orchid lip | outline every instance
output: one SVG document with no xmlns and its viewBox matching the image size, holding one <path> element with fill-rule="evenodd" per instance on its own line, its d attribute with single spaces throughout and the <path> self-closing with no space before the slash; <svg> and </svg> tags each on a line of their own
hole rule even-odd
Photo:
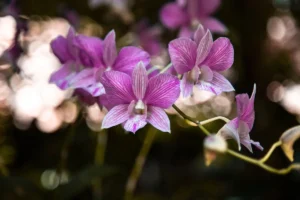
<svg viewBox="0 0 300 200">
<path fill-rule="evenodd" d="M 144 114 L 145 112 L 145 105 L 142 100 L 137 100 L 139 101 L 135 104 L 134 111 L 135 114 Z"/>
</svg>

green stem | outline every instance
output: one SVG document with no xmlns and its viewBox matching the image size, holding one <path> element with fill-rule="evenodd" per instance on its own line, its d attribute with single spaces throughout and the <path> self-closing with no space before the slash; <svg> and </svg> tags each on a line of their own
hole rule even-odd
<svg viewBox="0 0 300 200">
<path fill-rule="evenodd" d="M 274 173 L 279 175 L 283 175 L 288 173 L 292 170 L 300 170 L 300 164 L 296 163 L 295 164 L 291 164 L 289 167 L 281 169 L 277 169 L 270 166 L 266 164 L 265 163 L 271 155 L 276 148 L 281 145 L 281 141 L 279 141 L 272 145 L 272 146 L 265 156 L 261 159 L 255 159 L 241 154 L 232 150 L 228 149 L 226 152 L 231 155 L 247 162 L 253 164 L 262 168 L 269 172 Z M 209 123 L 216 120 L 216 119 L 220 119 L 220 117 L 216 117 L 202 122 L 197 121 L 188 116 L 175 105 L 173 105 L 173 108 L 185 119 L 196 124 L 206 135 L 210 135 L 211 133 L 203 126 L 201 125 Z M 228 120 L 226 119 L 222 119 L 223 121 Z"/>
<path fill-rule="evenodd" d="M 95 165 L 104 165 L 106 147 L 107 141 L 107 132 L 104 130 L 99 131 L 101 132 L 96 132 L 97 141 L 96 145 L 94 161 Z M 96 198 L 101 198 L 102 194 L 102 180 L 100 179 L 96 179 L 93 183 L 94 194 Z"/>
<path fill-rule="evenodd" d="M 274 143 L 265 156 L 259 160 L 261 163 L 265 163 L 269 158 L 272 154 L 275 149 L 280 146 L 281 146 L 282 142 L 281 144 L 281 141 L 276 141 L 278 142 Z"/>
<path fill-rule="evenodd" d="M 172 63 L 169 63 L 165 68 L 160 71 L 160 73 L 163 73 L 167 71 L 172 65 Z"/>
<path fill-rule="evenodd" d="M 148 154 L 154 140 L 156 133 L 156 128 L 154 131 L 151 127 L 146 134 L 142 147 L 135 161 L 133 168 L 129 177 L 127 181 L 125 192 L 125 200 L 132 200 L 134 191 L 136 187 L 136 185 L 141 173 L 146 160 L 146 158 Z"/>
<path fill-rule="evenodd" d="M 227 118 L 222 116 L 216 116 L 218 117 L 211 118 L 200 122 L 201 125 L 204 125 L 212 122 L 217 120 L 221 120 L 225 122 L 226 123 L 228 123 L 230 120 Z"/>
</svg>

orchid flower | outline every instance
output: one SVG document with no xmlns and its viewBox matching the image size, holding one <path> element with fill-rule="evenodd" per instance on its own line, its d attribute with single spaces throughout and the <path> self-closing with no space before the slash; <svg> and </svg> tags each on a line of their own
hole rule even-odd
<svg viewBox="0 0 300 200">
<path fill-rule="evenodd" d="M 114 71 L 103 72 L 102 81 L 106 91 L 105 95 L 109 101 L 110 106 L 111 108 L 105 117 L 102 123 L 102 128 L 109 128 L 119 124 L 123 124 L 124 129 L 134 133 L 141 128 L 143 128 L 148 122 L 156 128 L 164 132 L 170 132 L 170 122 L 168 117 L 164 110 L 172 106 L 179 96 L 180 90 L 178 77 L 167 74 L 160 74 L 150 78 L 148 78 L 147 72 L 143 62 L 139 62 L 132 73 L 132 77 L 125 73 Z"/>
<path fill-rule="evenodd" d="M 175 2 L 166 4 L 162 9 L 160 13 L 160 17 L 162 22 L 167 28 L 172 29 L 176 29 L 180 28 L 179 36 L 183 37 L 190 37 L 192 34 L 192 27 L 196 24 L 202 24 L 205 28 L 210 30 L 215 33 L 220 33 L 222 34 L 227 32 L 226 27 L 219 21 L 210 15 L 216 11 L 220 5 L 221 0 L 178 0 Z"/>
<path fill-rule="evenodd" d="M 223 92 L 235 91 L 234 89 L 229 81 L 222 75 L 219 72 L 226 70 L 232 66 L 234 58 L 233 59 L 234 52 L 233 47 L 229 39 L 222 37 L 213 42 L 212 36 L 209 30 L 205 32 L 203 27 L 200 24 L 194 35 L 194 39 L 186 38 L 179 38 L 174 40 L 169 43 L 169 52 L 173 66 L 178 73 L 183 75 L 181 82 L 181 89 L 184 97 L 190 96 L 195 84 L 199 89 L 212 92 L 217 95 Z"/>
<path fill-rule="evenodd" d="M 161 31 L 159 27 L 155 26 L 150 27 L 148 23 L 146 21 L 142 21 L 137 24 L 137 27 L 136 29 L 138 44 L 147 52 L 152 56 L 156 56 L 160 54 L 162 50 L 162 46 L 160 42 L 159 37 L 161 33 Z"/>
<path fill-rule="evenodd" d="M 115 41 L 115 32 L 111 31 L 103 41 L 95 37 L 89 37 L 81 35 L 76 36 L 74 30 L 71 28 L 66 38 L 60 36 L 51 43 L 51 46 L 54 53 L 56 55 L 63 65 L 60 69 L 51 76 L 50 81 L 54 83 L 62 89 L 73 88 L 75 89 L 80 88 L 88 92 L 95 97 L 99 96 L 105 93 L 103 86 L 101 83 L 100 79 L 103 72 L 109 70 L 116 70 L 131 74 L 134 67 L 139 61 L 143 61 L 147 65 L 150 61 L 150 57 L 147 53 L 136 47 L 132 47 L 130 46 L 122 48 L 118 55 L 117 53 Z"/>
<path fill-rule="evenodd" d="M 258 149 L 263 150 L 263 148 L 260 144 L 259 142 L 254 142 L 256 141 L 251 140 L 249 134 L 253 127 L 255 117 L 254 106 L 254 102 L 256 91 L 256 85 L 254 85 L 254 87 L 250 100 L 248 94 L 241 94 L 236 96 L 237 108 L 237 117 L 232 120 L 226 124 L 219 130 L 218 134 L 222 136 L 226 139 L 233 138 L 238 144 L 239 150 L 241 149 L 241 145 L 239 144 L 243 144 L 251 153 L 252 151 L 252 144 L 258 148 Z"/>
</svg>

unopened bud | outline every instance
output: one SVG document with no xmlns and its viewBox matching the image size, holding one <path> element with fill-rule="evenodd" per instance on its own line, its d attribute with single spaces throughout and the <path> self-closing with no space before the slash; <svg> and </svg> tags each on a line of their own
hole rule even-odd
<svg viewBox="0 0 300 200">
<path fill-rule="evenodd" d="M 206 137 L 204 141 L 204 152 L 205 162 L 206 166 L 209 166 L 216 158 L 218 153 L 225 153 L 227 149 L 227 144 L 225 140 L 222 136 L 216 135 L 211 135 L 207 137 Z"/>
<path fill-rule="evenodd" d="M 291 128 L 284 132 L 280 138 L 281 143 L 281 147 L 283 151 L 287 157 L 291 162 L 294 160 L 294 153 L 293 146 L 296 140 L 298 140 L 300 137 L 300 126 L 296 126 L 292 128 Z"/>
</svg>

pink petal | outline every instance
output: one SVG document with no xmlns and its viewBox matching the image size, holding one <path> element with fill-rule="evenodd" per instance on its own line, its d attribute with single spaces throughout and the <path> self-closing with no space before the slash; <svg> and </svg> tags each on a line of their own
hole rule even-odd
<svg viewBox="0 0 300 200">
<path fill-rule="evenodd" d="M 226 27 L 223 23 L 216 19 L 211 17 L 203 17 L 205 18 L 200 18 L 200 20 L 203 26 L 211 31 L 211 32 L 216 33 L 222 34 L 226 34 L 228 31 Z"/>
<path fill-rule="evenodd" d="M 101 61 L 103 49 L 103 41 L 98 38 L 94 37 L 90 37 L 82 35 L 80 35 L 75 38 L 74 46 L 75 44 L 79 49 L 79 54 L 80 60 L 84 66 L 97 67 L 103 66 L 102 59 Z"/>
<path fill-rule="evenodd" d="M 94 83 L 88 86 L 83 88 L 86 91 L 90 93 L 93 97 L 97 97 L 101 95 L 105 94 L 105 89 L 101 83 L 100 82 L 96 83 L 98 82 Z"/>
<path fill-rule="evenodd" d="M 223 71 L 231 67 L 233 63 L 234 59 L 234 52 L 233 47 L 229 39 L 227 38 L 219 38 L 215 41 L 214 42 L 210 52 L 207 57 L 203 63 L 205 65 L 209 66 L 212 70 L 217 71 Z"/>
<path fill-rule="evenodd" d="M 188 73 L 187 73 L 183 74 L 183 75 L 180 86 L 181 91 L 184 98 L 191 96 L 191 95 L 193 91 L 194 83 L 189 81 L 188 78 Z"/>
<path fill-rule="evenodd" d="M 152 106 L 150 106 L 148 110 L 148 114 L 147 121 L 148 122 L 153 126 L 163 132 L 171 132 L 170 129 L 170 121 L 167 115 L 163 109 L 158 107 Z"/>
<path fill-rule="evenodd" d="M 181 38 L 173 40 L 169 43 L 169 47 L 168 48 L 171 59 L 171 61 L 176 70 L 179 74 L 182 74 L 186 72 L 191 70 L 195 65 L 196 61 L 196 53 L 197 49 L 196 44 L 195 42 L 188 38 Z"/>
<path fill-rule="evenodd" d="M 242 144 L 252 153 L 252 148 L 250 140 L 250 138 L 249 134 L 250 130 L 248 126 L 245 122 L 241 121 L 239 121 L 239 124 L 238 131 L 241 143 Z"/>
<path fill-rule="evenodd" d="M 186 23 L 187 23 L 188 19 L 187 13 L 185 12 L 183 8 L 182 8 L 176 3 L 169 3 L 164 6 L 163 7 L 160 12 L 160 18 L 162 22 L 166 27 L 171 29 L 175 29 L 181 26 Z"/>
<path fill-rule="evenodd" d="M 212 47 L 213 43 L 212 35 L 211 34 L 209 30 L 208 30 L 205 35 L 204 35 L 199 43 L 198 47 L 197 48 L 196 67 L 197 66 L 203 62 L 207 57 Z"/>
<path fill-rule="evenodd" d="M 193 34 L 193 30 L 188 26 L 182 26 L 179 31 L 178 37 L 180 38 L 183 37 L 191 38 Z"/>
<path fill-rule="evenodd" d="M 200 71 L 198 67 L 194 67 L 191 71 L 184 74 L 182 79 L 181 82 L 181 91 L 183 95 L 184 99 L 186 97 L 189 97 L 192 93 L 194 84 L 197 82 L 200 74 Z"/>
<path fill-rule="evenodd" d="M 176 2 L 179 6 L 184 7 L 186 5 L 187 1 L 188 0 L 176 0 Z"/>
<path fill-rule="evenodd" d="M 103 55 L 103 59 L 107 67 L 108 66 L 112 66 L 117 56 L 117 52 L 115 38 L 115 32 L 116 31 L 112 30 L 107 35 L 104 40 Z"/>
<path fill-rule="evenodd" d="M 198 46 L 200 42 L 205 35 L 206 33 L 202 25 L 200 24 L 194 34 L 194 41 L 195 41 Z"/>
<path fill-rule="evenodd" d="M 115 61 L 114 65 L 111 67 L 115 70 L 120 71 L 126 73 L 131 76 L 133 70 L 136 65 L 141 61 L 143 62 L 144 66 L 147 66 L 150 62 L 150 55 L 146 52 L 139 48 L 131 46 L 129 46 L 121 49 L 118 56 Z"/>
<path fill-rule="evenodd" d="M 213 79 L 214 74 L 212 70 L 207 66 L 206 67 L 205 65 L 201 67 L 200 81 L 201 80 L 202 80 L 206 82 L 211 82 Z"/>
<path fill-rule="evenodd" d="M 236 96 L 237 105 L 238 115 L 240 118 L 242 120 L 248 124 L 249 130 L 252 130 L 255 118 L 254 107 L 254 102 L 256 91 L 256 85 L 254 85 L 253 92 L 250 99 L 249 100 L 249 96 L 246 94 L 241 94 Z"/>
<path fill-rule="evenodd" d="M 102 123 L 102 127 L 101 128 L 103 129 L 112 127 L 122 123 L 129 119 L 128 104 L 121 104 L 123 105 L 118 105 L 114 107 L 108 112 L 104 118 Z"/>
<path fill-rule="evenodd" d="M 204 81 L 202 81 L 198 84 L 196 85 L 200 90 L 204 90 L 209 91 L 217 95 L 218 95 L 223 92 L 227 92 L 234 91 L 234 89 L 230 82 L 223 76 L 217 72 L 213 72 L 213 77 L 212 81 L 208 82 Z"/>
<path fill-rule="evenodd" d="M 128 75 L 124 73 L 116 71 L 106 71 L 108 72 L 104 72 L 101 79 L 101 83 L 102 83 L 105 89 L 107 98 L 108 99 L 110 104 L 113 106 L 121 104 L 129 104 L 132 100 L 136 100 L 134 94 L 132 90 L 132 84 L 131 77 Z"/>
<path fill-rule="evenodd" d="M 239 150 L 241 149 L 240 140 L 240 138 L 238 132 L 239 121 L 238 118 L 235 118 L 229 122 L 222 127 L 217 134 L 225 138 L 226 139 L 233 139 L 237 142 Z"/>
<path fill-rule="evenodd" d="M 69 87 L 69 83 L 76 74 L 74 68 L 73 63 L 69 62 L 65 64 L 59 69 L 59 70 L 53 73 L 52 74 L 49 81 L 51 83 L 55 83 L 59 88 L 63 90 L 68 88 Z"/>
<path fill-rule="evenodd" d="M 207 16 L 212 14 L 213 13 L 217 10 L 221 3 L 221 1 L 219 0 L 195 0 L 198 1 L 198 11 L 199 15 L 203 16 Z"/>
<path fill-rule="evenodd" d="M 70 60 L 72 60 L 72 55 L 71 57 L 69 50 L 68 52 L 68 48 L 67 39 L 61 36 L 58 36 L 56 39 L 52 40 L 51 45 L 50 43 L 53 52 L 58 59 L 59 59 L 61 63 L 64 63 Z"/>
<path fill-rule="evenodd" d="M 151 78 L 150 78 L 145 96 L 144 100 L 147 105 L 150 105 L 160 107 L 165 109 L 171 107 L 173 103 L 177 100 L 180 94 L 180 82 L 177 77 L 172 75 L 166 74 L 160 74 L 156 76 Z"/>
<path fill-rule="evenodd" d="M 253 145 L 260 150 L 262 151 L 265 149 L 259 144 L 261 143 L 251 140 L 250 141 L 252 145 Z"/>
<path fill-rule="evenodd" d="M 95 69 L 93 68 L 87 68 L 76 74 L 76 76 L 74 76 L 70 82 L 70 86 L 74 88 L 82 88 L 92 84 L 96 81 L 94 76 L 95 72 Z"/>
<path fill-rule="evenodd" d="M 130 116 L 130 117 L 124 124 L 124 129 L 127 131 L 134 133 L 138 130 L 144 127 L 147 123 L 146 121 L 147 115 L 132 115 L 134 116 Z"/>
<path fill-rule="evenodd" d="M 147 72 L 145 68 L 145 67 L 141 61 L 140 63 L 138 63 L 134 70 L 132 74 L 132 78 L 133 86 L 132 84 L 133 90 L 133 91 L 136 97 L 141 100 L 144 98 L 148 83 L 148 79 Z"/>
</svg>

